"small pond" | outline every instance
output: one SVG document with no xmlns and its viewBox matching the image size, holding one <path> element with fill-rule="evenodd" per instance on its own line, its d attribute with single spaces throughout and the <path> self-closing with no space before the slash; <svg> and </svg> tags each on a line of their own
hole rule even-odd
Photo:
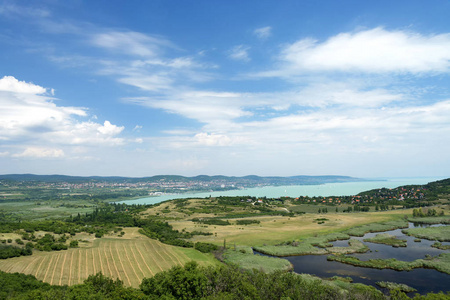
<svg viewBox="0 0 450 300">
<path fill-rule="evenodd" d="M 294 272 L 312 274 L 323 278 L 334 277 L 332 276 L 351 277 L 355 282 L 376 286 L 376 282 L 381 281 L 388 281 L 406 284 L 417 289 L 417 293 L 425 294 L 431 292 L 447 291 L 450 290 L 450 275 L 431 269 L 414 269 L 410 271 L 396 271 L 388 269 L 381 270 L 369 268 L 363 268 L 332 261 L 327 261 L 327 255 L 307 255 L 303 256 L 284 257 L 294 265 Z M 434 256 L 444 253 L 449 253 L 449 250 L 439 250 L 430 246 L 435 242 L 423 239 L 419 242 L 414 242 L 415 238 L 404 235 L 400 229 L 384 232 L 407 240 L 407 248 L 403 247 L 395 248 L 387 245 L 364 242 L 370 249 L 370 252 L 359 254 L 350 254 L 362 260 L 395 258 L 399 260 L 408 261 L 425 258 L 426 254 Z M 351 237 L 362 241 L 367 238 L 372 237 L 382 232 L 369 233 L 362 237 Z M 333 246 L 348 246 L 348 240 L 332 242 Z M 415 227 L 411 222 L 410 229 Z M 444 245 L 450 244 L 445 241 Z"/>
</svg>

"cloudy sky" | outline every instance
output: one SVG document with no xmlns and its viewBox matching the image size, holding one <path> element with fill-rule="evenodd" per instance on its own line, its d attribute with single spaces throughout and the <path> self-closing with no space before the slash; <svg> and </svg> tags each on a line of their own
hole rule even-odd
<svg viewBox="0 0 450 300">
<path fill-rule="evenodd" d="M 143 176 L 162 174 L 199 175 L 344 175 L 370 177 L 450 176 L 450 2 L 437 0 L 432 2 L 408 0 L 390 1 L 192 1 L 82 1 L 0 1 L 0 174 L 14 173 Z"/>
</svg>

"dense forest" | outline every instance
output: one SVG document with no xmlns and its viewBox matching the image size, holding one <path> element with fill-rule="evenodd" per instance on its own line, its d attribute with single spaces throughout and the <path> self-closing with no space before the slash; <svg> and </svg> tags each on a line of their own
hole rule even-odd
<svg viewBox="0 0 450 300">
<path fill-rule="evenodd" d="M 266 300 L 277 299 L 316 299 L 325 300 L 352 299 L 356 300 L 397 299 L 410 299 L 404 293 L 398 290 L 391 291 L 389 296 L 385 295 L 375 288 L 359 284 L 350 284 L 343 281 L 328 282 L 306 275 L 298 275 L 294 273 L 277 272 L 268 274 L 256 270 L 250 271 L 243 271 L 234 266 L 200 267 L 194 262 L 190 262 L 183 267 L 177 266 L 167 271 L 158 273 L 153 278 L 145 278 L 142 282 L 139 289 L 125 287 L 120 280 L 114 280 L 104 276 L 100 273 L 90 276 L 81 284 L 70 286 L 55 286 L 36 280 L 33 276 L 16 273 L 12 274 L 0 272 L 0 299 L 131 299 L 207 299 L 211 300 L 236 299 L 262 299 Z M 424 300 L 450 299 L 450 294 L 441 293 L 436 294 L 432 293 L 425 295 L 416 295 L 413 299 Z"/>
</svg>

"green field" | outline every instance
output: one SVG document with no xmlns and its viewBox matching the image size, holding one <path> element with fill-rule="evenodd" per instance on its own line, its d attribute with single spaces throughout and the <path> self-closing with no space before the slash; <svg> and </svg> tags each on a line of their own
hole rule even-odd
<svg viewBox="0 0 450 300">
<path fill-rule="evenodd" d="M 441 242 L 443 242 L 450 241 L 450 226 L 441 226 L 437 227 L 417 228 L 406 229 L 402 231 L 404 233 L 410 236 L 413 236 L 419 238 L 431 240 L 437 240 Z"/>
<path fill-rule="evenodd" d="M 407 245 L 407 241 L 403 239 L 400 239 L 394 236 L 387 233 L 381 233 L 383 234 L 378 234 L 374 237 L 372 238 L 368 238 L 364 239 L 365 242 L 369 242 L 388 245 L 395 247 L 406 247 Z"/>
<path fill-rule="evenodd" d="M 249 270 L 256 269 L 260 270 L 266 273 L 269 273 L 274 271 L 281 270 L 287 271 L 292 269 L 293 267 L 289 261 L 285 259 L 271 257 L 258 255 L 254 255 L 251 247 L 236 247 L 227 250 L 223 255 L 225 262 L 238 265 L 241 268 Z"/>
<path fill-rule="evenodd" d="M 343 263 L 349 264 L 354 266 L 370 268 L 381 269 L 392 269 L 398 271 L 409 271 L 416 268 L 426 268 L 435 269 L 438 271 L 448 274 L 450 274 L 450 253 L 443 253 L 438 256 L 427 259 L 418 259 L 410 262 L 406 261 L 400 261 L 396 259 L 371 259 L 367 261 L 363 261 L 356 257 L 340 255 L 332 255 L 327 258 L 330 261 L 337 261 Z"/>
<path fill-rule="evenodd" d="M 43 201 L 39 202 L 31 201 L 18 201 L 4 202 L 0 203 L 0 212 L 7 214 L 12 214 L 15 218 L 19 218 L 22 220 L 29 220 L 56 219 L 69 217 L 81 213 L 79 214 L 91 213 L 95 206 L 93 203 L 83 200 L 78 200 L 74 201 Z"/>
<path fill-rule="evenodd" d="M 0 270 L 7 272 L 18 272 L 26 274 L 31 274 L 42 281 L 58 285 L 71 285 L 81 283 L 90 275 L 100 272 L 108 277 L 121 279 L 127 286 L 138 287 L 144 277 L 151 277 L 158 272 L 167 270 L 176 265 L 184 265 L 187 261 L 195 260 L 201 265 L 217 264 L 212 255 L 204 254 L 192 249 L 186 249 L 167 245 L 155 240 L 139 235 L 136 228 L 127 228 L 127 238 L 108 238 L 96 239 L 87 247 L 72 249 L 56 252 L 36 252 L 31 256 L 26 256 L 0 260 Z"/>
</svg>

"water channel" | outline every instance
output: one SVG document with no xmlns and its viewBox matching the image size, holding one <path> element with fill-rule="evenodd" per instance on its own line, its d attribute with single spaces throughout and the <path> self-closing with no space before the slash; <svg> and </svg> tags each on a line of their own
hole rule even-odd
<svg viewBox="0 0 450 300">
<path fill-rule="evenodd" d="M 335 276 L 347 277 L 351 277 L 354 282 L 370 285 L 377 287 L 376 282 L 381 281 L 387 281 L 405 284 L 417 289 L 417 293 L 425 294 L 431 292 L 450 291 L 450 275 L 431 269 L 425 269 L 421 268 L 408 271 L 398 271 L 387 269 L 382 270 L 370 268 L 363 268 L 332 261 L 327 261 L 327 255 L 305 255 L 303 256 L 284 257 L 294 265 L 294 272 L 311 274 L 323 278 L 327 278 Z M 449 253 L 449 250 L 439 250 L 430 246 L 435 242 L 423 239 L 419 242 L 414 242 L 415 237 L 410 237 L 403 234 L 400 229 L 384 232 L 407 240 L 407 247 L 402 247 L 396 248 L 387 245 L 364 242 L 370 249 L 369 252 L 351 255 L 357 257 L 361 260 L 394 258 L 405 261 L 412 261 L 416 259 L 424 259 L 426 254 L 434 256 L 444 253 Z M 351 237 L 355 239 L 361 240 L 372 237 L 382 232 L 368 233 L 362 237 Z M 348 240 L 332 242 L 333 245 L 343 247 L 348 246 Z M 409 228 L 415 228 L 414 224 L 410 223 Z M 443 245 L 449 245 L 450 243 L 444 241 Z M 255 254 L 259 254 L 255 250 Z"/>
</svg>

